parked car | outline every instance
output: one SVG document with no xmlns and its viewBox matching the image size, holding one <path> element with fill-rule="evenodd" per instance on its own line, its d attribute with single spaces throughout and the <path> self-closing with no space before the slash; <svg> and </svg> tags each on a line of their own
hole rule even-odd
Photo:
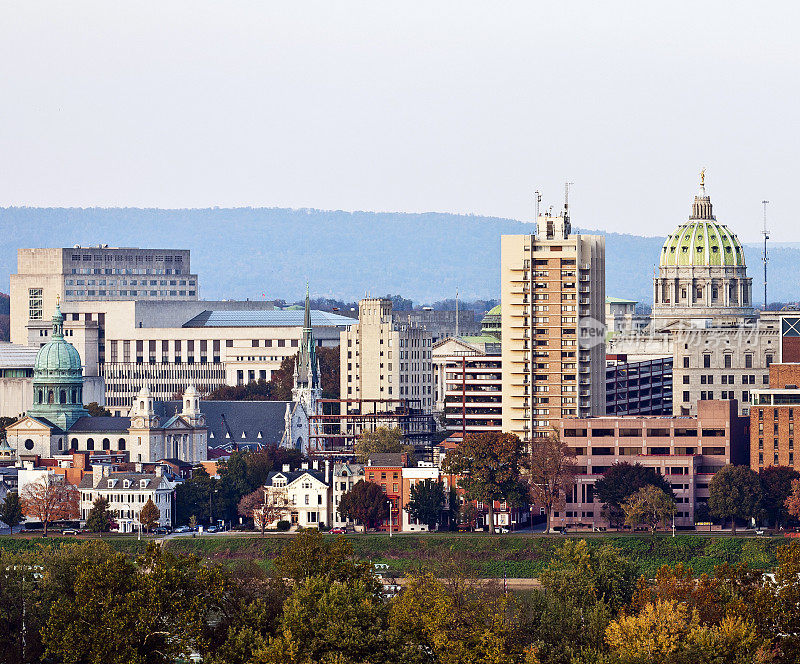
<svg viewBox="0 0 800 664">
<path fill-rule="evenodd" d="M 155 529 L 154 528 L 153 533 L 156 535 L 164 535 L 168 534 L 168 529 L 164 527 L 159 527 Z"/>
<path fill-rule="evenodd" d="M 506 534 L 510 532 L 508 528 L 503 526 L 500 526 L 495 529 L 497 533 Z"/>
<path fill-rule="evenodd" d="M 79 531 L 77 529 L 71 528 L 64 528 L 66 529 L 62 529 L 61 534 L 64 535 L 78 535 Z"/>
<path fill-rule="evenodd" d="M 346 528 L 340 527 L 332 527 L 329 532 L 332 534 L 346 534 Z"/>
<path fill-rule="evenodd" d="M 176 533 L 184 533 L 191 532 L 192 530 L 190 526 L 189 526 L 183 525 L 185 526 L 179 526 L 175 528 L 173 532 Z"/>
<path fill-rule="evenodd" d="M 217 526 L 211 525 L 206 530 L 206 532 L 211 533 L 215 533 L 219 530 Z"/>
</svg>

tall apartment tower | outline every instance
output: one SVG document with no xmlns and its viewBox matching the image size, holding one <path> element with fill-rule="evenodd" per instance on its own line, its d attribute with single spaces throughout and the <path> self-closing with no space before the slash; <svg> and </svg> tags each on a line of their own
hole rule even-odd
<svg viewBox="0 0 800 664">
<path fill-rule="evenodd" d="M 52 311 L 59 302 L 125 300 L 162 300 L 181 301 L 198 299 L 198 276 L 191 273 L 189 250 L 122 248 L 99 245 L 91 247 L 53 248 L 19 248 L 17 273 L 10 276 L 10 338 L 13 343 L 28 345 L 28 322 L 44 320 L 46 311 Z"/>
<path fill-rule="evenodd" d="M 434 396 L 433 389 L 432 334 L 421 327 L 411 324 L 400 324 L 392 321 L 392 300 L 380 298 L 365 298 L 359 302 L 359 322 L 340 332 L 341 399 L 397 400 L 405 398 L 419 400 L 416 405 L 428 411 L 432 409 Z"/>
<path fill-rule="evenodd" d="M 604 315 L 605 289 L 605 241 L 603 236 L 572 234 L 566 205 L 561 216 L 538 215 L 536 235 L 504 235 L 501 239 L 501 313 L 503 378 L 502 383 L 502 413 L 503 431 L 516 434 L 524 441 L 549 436 L 562 418 L 603 415 L 605 411 L 605 336 Z"/>
</svg>

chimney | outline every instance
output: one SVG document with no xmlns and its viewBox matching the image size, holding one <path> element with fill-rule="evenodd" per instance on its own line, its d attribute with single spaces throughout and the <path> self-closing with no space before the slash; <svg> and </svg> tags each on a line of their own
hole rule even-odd
<svg viewBox="0 0 800 664">
<path fill-rule="evenodd" d="M 310 469 L 309 468 L 309 463 L 306 461 L 305 461 L 301 463 L 301 469 L 306 470 Z"/>
<path fill-rule="evenodd" d="M 283 464 L 282 469 L 283 472 L 290 472 L 291 468 L 290 469 L 290 464 Z"/>
<path fill-rule="evenodd" d="M 160 478 L 163 474 L 163 466 L 160 464 L 156 464 L 154 469 L 155 475 Z"/>
<path fill-rule="evenodd" d="M 324 478 L 326 482 L 329 481 L 330 477 L 330 460 L 326 458 L 324 464 Z"/>
<path fill-rule="evenodd" d="M 138 473 L 142 473 L 143 471 L 143 464 L 140 462 L 136 462 L 135 465 L 135 472 Z"/>
</svg>

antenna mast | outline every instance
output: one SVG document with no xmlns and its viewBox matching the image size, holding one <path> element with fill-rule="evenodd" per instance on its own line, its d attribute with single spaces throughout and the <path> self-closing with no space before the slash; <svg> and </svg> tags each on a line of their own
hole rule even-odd
<svg viewBox="0 0 800 664">
<path fill-rule="evenodd" d="M 565 194 L 564 213 L 565 221 L 569 221 L 569 206 L 568 202 L 569 196 L 569 189 L 573 182 L 565 182 Z"/>
<path fill-rule="evenodd" d="M 459 336 L 459 291 L 457 286 L 456 294 L 456 298 L 455 325 L 455 337 L 458 338 Z"/>
<path fill-rule="evenodd" d="M 535 192 L 535 222 L 538 222 L 540 203 L 542 199 L 541 193 L 537 189 Z"/>
<path fill-rule="evenodd" d="M 768 260 L 767 245 L 767 241 L 769 238 L 769 232 L 767 228 L 767 205 L 770 201 L 764 200 L 762 201 L 763 209 L 763 228 L 762 232 L 764 239 L 764 246 L 762 258 L 764 270 L 764 311 L 767 311 L 768 300 L 767 299 L 767 266 Z"/>
</svg>

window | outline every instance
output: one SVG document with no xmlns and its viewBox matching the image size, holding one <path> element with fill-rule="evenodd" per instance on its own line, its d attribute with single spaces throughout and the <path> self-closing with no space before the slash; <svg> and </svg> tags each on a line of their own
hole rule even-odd
<svg viewBox="0 0 800 664">
<path fill-rule="evenodd" d="M 689 368 L 689 357 L 684 357 L 683 360 L 683 368 Z"/>
<path fill-rule="evenodd" d="M 730 354 L 725 354 L 724 357 L 724 368 L 731 368 L 732 366 L 732 355 Z"/>
<path fill-rule="evenodd" d="M 753 358 L 752 354 L 746 354 L 745 357 L 745 368 L 752 368 L 753 366 Z"/>
<path fill-rule="evenodd" d="M 43 288 L 31 288 L 29 291 L 29 319 L 34 320 L 41 320 L 43 316 Z"/>
<path fill-rule="evenodd" d="M 711 357 L 708 353 L 703 356 L 703 368 L 710 368 L 711 364 Z"/>
</svg>

